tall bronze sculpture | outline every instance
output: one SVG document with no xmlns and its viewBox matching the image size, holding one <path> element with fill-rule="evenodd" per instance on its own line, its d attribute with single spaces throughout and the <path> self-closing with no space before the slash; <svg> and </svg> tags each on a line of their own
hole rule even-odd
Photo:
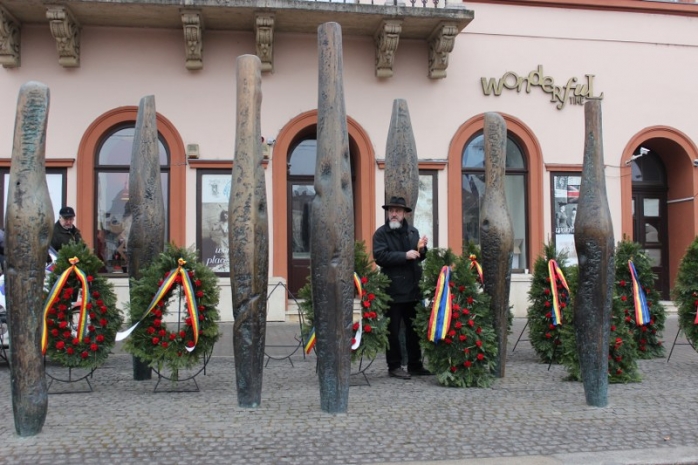
<svg viewBox="0 0 698 465">
<path fill-rule="evenodd" d="M 585 103 L 585 139 L 583 167 L 579 199 L 574 227 L 574 236 L 579 265 L 579 283 L 574 305 L 574 321 L 580 368 L 587 404 L 592 406 L 603 407 L 607 405 L 608 380 L 608 362 L 611 310 L 615 275 L 613 227 L 607 197 L 604 170 L 601 100 L 591 100 Z"/>
<path fill-rule="evenodd" d="M 484 123 L 485 167 L 486 189 L 481 210 L 480 233 L 484 287 L 485 291 L 491 298 L 491 308 L 494 318 L 494 325 L 497 336 L 498 346 L 497 362 L 495 366 L 495 376 L 502 378 L 505 374 L 511 268 L 513 256 L 514 233 L 506 198 L 505 183 L 507 129 L 505 121 L 498 113 L 485 113 Z"/>
<path fill-rule="evenodd" d="M 127 239 L 127 255 L 129 259 L 129 278 L 137 280 L 142 276 L 141 269 L 146 267 L 164 250 L 165 212 L 161 181 L 157 121 L 154 95 L 142 97 L 139 106 L 133 142 L 129 178 L 129 204 L 132 216 L 132 223 Z M 151 378 L 151 368 L 144 362 L 134 356 L 133 361 L 133 375 L 135 380 L 146 380 Z"/>
<path fill-rule="evenodd" d="M 312 202 L 311 219 L 311 252 L 310 265 L 321 403 L 322 410 L 331 413 L 343 413 L 347 411 L 351 362 L 352 318 L 354 294 L 353 274 L 354 268 L 354 233 L 352 189 L 347 126 L 343 87 L 343 68 L 341 26 L 336 23 L 325 23 L 318 27 L 319 67 L 317 144 L 317 155 L 314 187 L 316 194 Z"/>
<path fill-rule="evenodd" d="M 404 99 L 394 99 L 386 147 L 385 164 L 385 204 L 393 196 L 405 198 L 408 207 L 414 210 L 418 199 L 419 189 L 419 172 L 417 151 L 407 103 Z"/>
<path fill-rule="evenodd" d="M 234 321 L 233 335 L 238 404 L 242 407 L 257 407 L 261 403 L 267 308 L 268 262 L 268 225 L 266 191 L 262 157 L 260 116 L 262 95 L 261 88 L 261 61 L 256 55 L 244 55 L 237 58 L 236 64 L 237 76 L 237 115 L 235 157 L 232 173 L 232 187 L 229 203 L 229 255 Z"/>
<path fill-rule="evenodd" d="M 48 394 L 41 344 L 44 327 L 43 304 L 46 259 L 53 229 L 54 217 L 46 179 L 45 162 L 45 145 L 50 96 L 49 87 L 37 82 L 28 82 L 20 88 L 17 106 L 5 221 L 5 233 L 6 268 L 5 275 L 9 333 L 12 344 L 10 350 L 11 383 L 13 412 L 16 432 L 23 437 L 32 436 L 41 432 L 46 418 L 48 406 Z"/>
</svg>

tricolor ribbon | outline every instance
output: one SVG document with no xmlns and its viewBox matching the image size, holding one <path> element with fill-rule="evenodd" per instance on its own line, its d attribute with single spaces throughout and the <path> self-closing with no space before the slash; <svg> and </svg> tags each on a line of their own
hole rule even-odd
<svg viewBox="0 0 698 465">
<path fill-rule="evenodd" d="M 356 350 L 360 346 L 362 335 L 362 322 L 363 306 L 360 310 L 358 329 L 355 334 L 354 341 L 351 347 L 352 350 Z M 355 271 L 354 276 L 354 283 L 359 296 L 359 300 L 361 301 L 363 296 L 363 291 L 362 287 L 361 280 L 357 273 Z"/>
<path fill-rule="evenodd" d="M 149 314 L 161 301 L 164 297 L 171 289 L 175 282 L 177 277 L 181 276 L 181 284 L 184 291 L 185 299 L 193 333 L 193 347 L 186 347 L 187 352 L 192 352 L 195 348 L 198 341 L 199 331 L 199 326 L 198 309 L 194 289 L 185 266 L 186 261 L 180 258 L 176 269 L 172 269 L 155 294 L 143 316 L 131 327 L 124 331 L 117 333 L 115 341 L 120 341 L 128 337 L 131 333 Z"/>
<path fill-rule="evenodd" d="M 449 283 L 450 279 L 450 266 L 443 266 L 440 273 L 436 286 L 431 315 L 429 321 L 429 325 L 427 329 L 427 337 L 430 342 L 437 342 L 445 338 L 450 324 L 451 316 L 451 296 Z"/>
<path fill-rule="evenodd" d="M 477 259 L 476 255 L 472 254 L 469 257 L 471 261 L 470 268 L 471 269 L 475 268 L 477 272 L 479 277 L 480 283 L 484 284 L 483 273 L 482 267 L 477 260 Z"/>
<path fill-rule="evenodd" d="M 47 321 L 48 313 L 53 304 L 59 300 L 59 296 L 71 274 L 74 272 L 77 278 L 81 283 L 82 297 L 79 307 L 80 307 L 78 321 L 77 338 L 80 343 L 86 331 L 87 321 L 87 306 L 90 300 L 89 285 L 85 273 L 76 266 L 79 261 L 78 257 L 74 257 L 69 259 L 71 266 L 63 272 L 54 284 L 48 295 L 44 305 L 43 316 L 42 338 L 41 343 L 42 354 L 45 354 L 48 346 L 48 330 Z"/>
<path fill-rule="evenodd" d="M 649 323 L 650 319 L 649 307 L 647 301 L 646 296 L 639 280 L 637 272 L 632 260 L 628 260 L 628 264 L 631 276 L 633 288 L 633 295 L 635 311 L 636 324 L 639 326 Z"/>
<path fill-rule="evenodd" d="M 556 261 L 553 259 L 548 260 L 548 266 L 550 286 L 553 304 L 553 325 L 557 325 L 562 324 L 562 314 L 559 300 L 558 287 L 557 282 L 559 281 L 562 286 L 566 289 L 569 295 L 569 288 L 563 273 Z"/>
<path fill-rule="evenodd" d="M 304 346 L 305 353 L 308 354 L 310 353 L 315 345 L 316 341 L 315 328 L 313 327 L 310 332 Z"/>
</svg>

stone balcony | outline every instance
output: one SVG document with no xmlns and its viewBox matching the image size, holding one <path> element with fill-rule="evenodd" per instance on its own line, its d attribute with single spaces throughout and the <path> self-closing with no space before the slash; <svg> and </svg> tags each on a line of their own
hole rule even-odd
<svg viewBox="0 0 698 465">
<path fill-rule="evenodd" d="M 264 72 L 273 72 L 274 33 L 297 33 L 316 34 L 318 25 L 331 21 L 340 22 L 344 36 L 368 36 L 374 40 L 376 49 L 375 75 L 381 79 L 393 76 L 392 61 L 400 39 L 423 40 L 429 45 L 428 76 L 433 79 L 445 78 L 449 55 L 458 35 L 474 19 L 474 13 L 457 1 L 337 0 L 330 1 L 302 0 L 81 0 L 0 0 L 0 64 L 6 68 L 21 66 L 21 28 L 26 25 L 47 25 L 56 41 L 59 63 L 65 67 L 80 67 L 80 30 L 85 27 L 121 27 L 182 29 L 185 48 L 185 67 L 191 71 L 204 67 L 204 30 L 221 30 L 247 32 L 255 35 L 257 54 L 262 61 Z"/>
</svg>

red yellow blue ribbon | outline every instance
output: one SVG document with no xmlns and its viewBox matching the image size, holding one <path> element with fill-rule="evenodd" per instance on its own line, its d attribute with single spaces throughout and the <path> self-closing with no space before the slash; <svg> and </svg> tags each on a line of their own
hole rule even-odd
<svg viewBox="0 0 698 465">
<path fill-rule="evenodd" d="M 628 264 L 631 276 L 633 291 L 633 295 L 635 311 L 636 324 L 639 326 L 649 323 L 650 319 L 649 307 L 647 301 L 645 293 L 639 281 L 639 278 L 635 267 L 632 260 L 628 260 Z"/>
<path fill-rule="evenodd" d="M 354 340 L 351 346 L 351 350 L 356 350 L 360 345 L 362 337 L 362 320 L 363 306 L 360 311 L 358 328 L 355 334 Z M 354 276 L 354 282 L 360 301 L 362 300 L 363 296 L 363 291 L 362 287 L 361 280 L 357 273 L 355 271 Z"/>
<path fill-rule="evenodd" d="M 308 354 L 310 353 L 315 345 L 316 341 L 315 328 L 313 327 L 310 332 L 304 346 L 305 353 Z"/>
<path fill-rule="evenodd" d="M 187 309 L 193 333 L 193 347 L 186 347 L 187 351 L 192 352 L 195 348 L 198 342 L 199 330 L 199 324 L 198 309 L 194 289 L 188 274 L 187 270 L 184 266 L 187 262 L 180 258 L 176 269 L 171 270 L 152 299 L 147 309 L 142 317 L 130 328 L 124 331 L 116 333 L 116 341 L 120 341 L 128 337 L 133 330 L 141 323 L 160 302 L 171 289 L 175 282 L 178 276 L 181 277 L 181 284 L 184 292 Z"/>
<path fill-rule="evenodd" d="M 42 354 L 45 354 L 48 346 L 48 334 L 47 319 L 49 310 L 54 303 L 59 300 L 59 296 L 71 274 L 74 272 L 81 285 L 82 296 L 78 320 L 77 338 L 80 343 L 86 331 L 87 321 L 87 305 L 90 299 L 89 286 L 85 273 L 76 266 L 79 261 L 78 257 L 74 257 L 69 259 L 71 266 L 63 272 L 54 284 L 46 299 L 43 312 L 42 338 L 41 343 Z"/>
<path fill-rule="evenodd" d="M 445 338 L 448 331 L 451 319 L 451 296 L 449 283 L 450 279 L 450 266 L 443 266 L 439 275 L 436 286 L 432 309 L 427 330 L 427 339 L 432 342 L 437 342 Z"/>
<path fill-rule="evenodd" d="M 478 274 L 480 282 L 484 284 L 483 274 L 483 270 L 482 267 L 477 260 L 477 259 L 476 255 L 472 254 L 469 257 L 471 261 L 470 268 L 471 269 L 475 268 Z"/>
<path fill-rule="evenodd" d="M 553 259 L 548 260 L 548 266 L 550 285 L 551 293 L 553 304 L 553 325 L 557 325 L 562 324 L 562 316 L 557 283 L 559 282 L 566 289 L 569 295 L 569 288 L 563 273 L 556 261 Z"/>
</svg>

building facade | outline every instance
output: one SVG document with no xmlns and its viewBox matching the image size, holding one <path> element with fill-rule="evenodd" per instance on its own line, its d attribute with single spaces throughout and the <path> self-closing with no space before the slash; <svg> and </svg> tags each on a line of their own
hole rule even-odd
<svg viewBox="0 0 698 465">
<path fill-rule="evenodd" d="M 693 105 L 698 103 L 693 67 L 698 57 L 698 3 L 631 0 L 477 0 L 466 2 L 247 0 L 140 1 L 68 0 L 52 3 L 36 0 L 0 0 L 0 180 L 5 204 L 18 91 L 27 80 L 48 84 L 51 98 L 46 146 L 47 174 L 55 211 L 66 204 L 76 207 L 78 225 L 86 241 L 103 260 L 122 300 L 127 297 L 125 249 L 129 224 L 128 173 L 138 103 L 145 95 L 155 95 L 169 241 L 199 249 L 203 261 L 220 275 L 222 319 L 232 319 L 228 264 L 227 208 L 235 141 L 236 104 L 235 61 L 240 54 L 258 54 L 263 66 L 261 115 L 268 204 L 270 209 L 270 291 L 282 282 L 293 294 L 306 280 L 309 256 L 308 205 L 313 196 L 318 76 L 317 25 L 336 20 L 343 30 L 344 91 L 352 166 L 355 236 L 370 248 L 373 231 L 384 221 L 384 153 L 394 99 L 407 100 L 419 158 L 420 198 L 413 221 L 430 239 L 430 246 L 459 250 L 467 240 L 479 241 L 479 213 L 484 187 L 482 131 L 485 112 L 502 113 L 508 129 L 506 189 L 515 235 L 511 300 L 516 316 L 525 316 L 531 267 L 548 240 L 569 252 L 572 263 L 576 258 L 573 244 L 574 222 L 584 147 L 584 101 L 602 99 L 606 182 L 616 242 L 625 236 L 641 243 L 653 260 L 659 288 L 667 300 L 683 254 L 698 230 L 695 196 L 698 192 L 698 126 L 694 125 Z M 276 290 L 270 299 L 269 320 L 286 319 L 287 294 Z"/>
</svg>

